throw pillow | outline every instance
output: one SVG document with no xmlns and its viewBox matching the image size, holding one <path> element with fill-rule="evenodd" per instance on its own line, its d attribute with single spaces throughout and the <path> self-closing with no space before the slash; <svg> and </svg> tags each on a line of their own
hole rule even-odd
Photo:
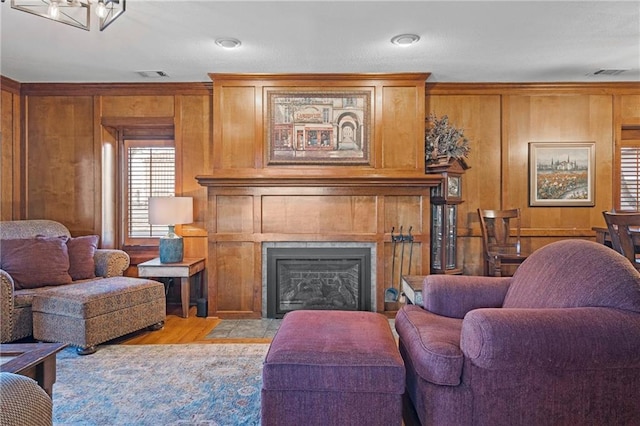
<svg viewBox="0 0 640 426">
<path fill-rule="evenodd" d="M 52 285 L 58 285 L 71 283 L 72 279 L 68 272 L 69 268 L 69 262 L 68 251 L 66 243 L 67 237 L 48 237 L 39 236 L 31 239 L 10 239 L 0 241 L 0 267 L 12 276 L 16 289 L 37 288 Z"/>
<path fill-rule="evenodd" d="M 67 244 L 69 259 L 69 274 L 74 281 L 85 279 L 95 278 L 95 266 L 94 255 L 100 238 L 96 235 L 88 235 L 68 239 Z"/>
</svg>

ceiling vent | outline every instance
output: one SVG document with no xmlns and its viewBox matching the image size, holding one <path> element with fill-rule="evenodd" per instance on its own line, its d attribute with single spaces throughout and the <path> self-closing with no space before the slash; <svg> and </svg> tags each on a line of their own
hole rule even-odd
<svg viewBox="0 0 640 426">
<path fill-rule="evenodd" d="M 137 71 L 137 73 L 141 76 L 145 78 L 154 78 L 169 77 L 167 73 L 163 71 Z"/>
<path fill-rule="evenodd" d="M 601 69 L 597 71 L 596 71 L 589 75 L 598 76 L 612 76 L 619 75 L 628 70 L 620 69 Z"/>
</svg>

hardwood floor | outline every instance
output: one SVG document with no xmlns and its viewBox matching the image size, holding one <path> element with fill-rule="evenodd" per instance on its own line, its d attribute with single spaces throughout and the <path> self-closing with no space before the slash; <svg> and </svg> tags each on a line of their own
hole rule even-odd
<svg viewBox="0 0 640 426">
<path fill-rule="evenodd" d="M 109 343 L 114 343 L 126 345 L 161 344 L 205 343 L 204 338 L 221 320 L 217 318 L 204 318 L 196 316 L 196 306 L 191 307 L 188 318 L 181 318 L 181 307 L 178 305 L 167 305 L 167 314 L 164 328 L 156 331 L 144 330 L 132 333 Z"/>
<path fill-rule="evenodd" d="M 157 344 L 182 344 L 195 343 L 204 344 L 227 343 L 270 343 L 271 339 L 255 338 L 213 339 L 204 339 L 222 320 L 215 317 L 210 317 L 204 318 L 196 316 L 196 306 L 190 307 L 188 319 L 181 316 L 181 309 L 180 305 L 167 305 L 167 314 L 164 328 L 156 331 L 142 330 L 122 337 L 109 342 L 111 344 L 134 345 Z"/>
</svg>

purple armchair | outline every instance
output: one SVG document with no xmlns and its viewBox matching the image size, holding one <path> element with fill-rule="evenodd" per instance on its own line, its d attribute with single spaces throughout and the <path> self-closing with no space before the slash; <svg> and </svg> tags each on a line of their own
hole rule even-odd
<svg viewBox="0 0 640 426">
<path fill-rule="evenodd" d="M 404 306 L 397 314 L 395 324 L 399 337 L 400 351 L 405 362 L 407 392 L 423 425 L 606 425 L 640 425 L 640 275 L 627 259 L 604 245 L 582 240 L 567 240 L 550 244 L 531 254 L 512 277 L 498 278 L 492 277 L 431 275 L 424 280 L 423 289 L 424 308 L 414 305 Z"/>
</svg>

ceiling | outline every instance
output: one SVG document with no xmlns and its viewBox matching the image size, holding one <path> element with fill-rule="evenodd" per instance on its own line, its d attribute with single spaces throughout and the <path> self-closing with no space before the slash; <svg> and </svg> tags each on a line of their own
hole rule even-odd
<svg viewBox="0 0 640 426">
<path fill-rule="evenodd" d="M 22 83 L 49 82 L 208 82 L 208 73 L 373 73 L 430 72 L 429 82 L 579 82 L 640 81 L 640 1 L 359 1 L 127 0 L 126 12 L 101 33 L 94 16 L 90 32 L 12 9 L 10 0 L 0 6 L 0 74 Z M 411 32 L 420 36 L 419 43 L 400 48 L 390 43 L 392 36 Z M 235 50 L 222 49 L 213 42 L 218 37 L 234 37 L 243 44 Z M 136 71 L 164 71 L 168 76 L 149 79 L 141 76 Z M 618 75 L 593 74 L 602 70 L 627 70 Z"/>
</svg>

